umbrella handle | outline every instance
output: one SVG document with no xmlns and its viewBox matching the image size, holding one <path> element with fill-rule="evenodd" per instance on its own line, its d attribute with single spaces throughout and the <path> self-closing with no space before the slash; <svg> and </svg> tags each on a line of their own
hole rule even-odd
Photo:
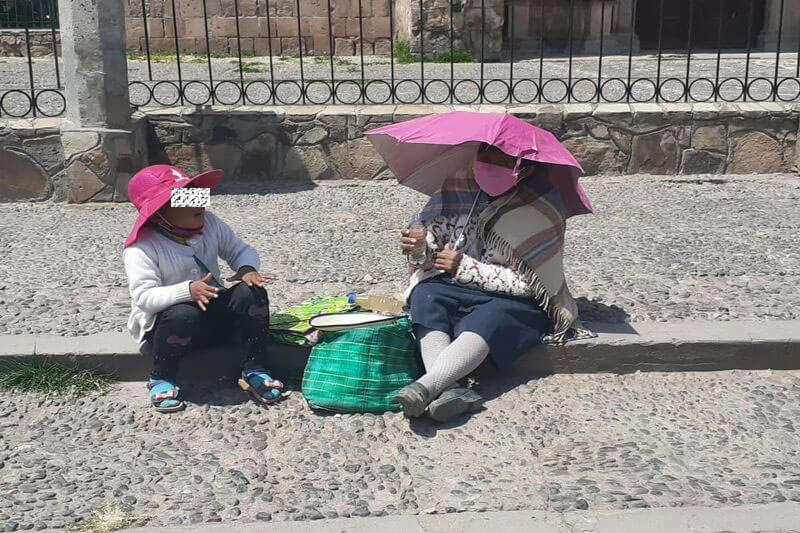
<svg viewBox="0 0 800 533">
<path fill-rule="evenodd" d="M 453 245 L 453 250 L 457 250 L 461 246 L 464 239 L 465 228 L 471 219 L 473 215 L 477 202 L 481 195 L 481 191 L 477 191 L 476 195 L 471 208 L 468 215 L 466 222 L 462 228 L 461 232 L 455 241 L 449 243 Z"/>
</svg>

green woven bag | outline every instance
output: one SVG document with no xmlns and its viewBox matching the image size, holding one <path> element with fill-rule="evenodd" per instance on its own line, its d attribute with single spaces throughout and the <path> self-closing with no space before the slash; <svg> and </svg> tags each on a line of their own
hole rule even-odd
<svg viewBox="0 0 800 533">
<path fill-rule="evenodd" d="M 414 381 L 421 373 L 410 322 L 406 317 L 391 324 L 371 327 L 367 326 L 335 332 L 324 332 L 321 342 L 313 348 L 303 376 L 302 391 L 307 402 L 312 408 L 347 413 L 380 413 L 388 411 L 399 411 L 400 407 L 393 397 L 396 391 Z"/>
</svg>

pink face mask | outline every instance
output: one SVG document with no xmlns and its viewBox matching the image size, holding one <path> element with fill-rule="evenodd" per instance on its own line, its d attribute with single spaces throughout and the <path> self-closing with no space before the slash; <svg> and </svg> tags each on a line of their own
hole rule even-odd
<svg viewBox="0 0 800 533">
<path fill-rule="evenodd" d="M 479 161 L 475 161 L 473 168 L 474 178 L 480 188 L 488 195 L 494 197 L 500 196 L 508 191 L 512 188 L 517 185 L 518 179 L 514 174 L 512 169 L 507 168 Z"/>
</svg>

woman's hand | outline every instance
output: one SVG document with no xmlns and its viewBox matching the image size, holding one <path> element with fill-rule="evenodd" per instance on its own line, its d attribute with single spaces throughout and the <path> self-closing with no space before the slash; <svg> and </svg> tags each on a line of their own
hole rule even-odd
<svg viewBox="0 0 800 533">
<path fill-rule="evenodd" d="M 191 282 L 189 287 L 192 300 L 204 311 L 206 311 L 209 304 L 213 299 L 218 298 L 217 288 L 208 284 L 214 279 L 210 273 L 200 280 Z"/>
<path fill-rule="evenodd" d="M 427 230 L 421 229 L 410 230 L 408 229 L 403 229 L 401 235 L 401 250 L 404 256 L 412 253 L 419 244 L 420 240 L 427 246 L 426 239 Z"/>
<path fill-rule="evenodd" d="M 452 244 L 448 243 L 443 251 L 436 253 L 434 263 L 434 269 L 443 271 L 447 273 L 451 276 L 455 276 L 457 272 L 463 257 L 463 253 L 452 249 Z"/>
</svg>

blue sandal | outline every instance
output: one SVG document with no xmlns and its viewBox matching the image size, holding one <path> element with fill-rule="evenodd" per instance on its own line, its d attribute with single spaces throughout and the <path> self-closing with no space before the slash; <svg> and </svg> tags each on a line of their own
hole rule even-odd
<svg viewBox="0 0 800 533">
<path fill-rule="evenodd" d="M 166 413 L 181 411 L 186 407 L 185 403 L 179 399 L 180 391 L 179 387 L 174 383 L 164 380 L 158 380 L 150 379 L 147 385 L 151 404 L 157 412 Z"/>
<path fill-rule="evenodd" d="M 275 403 L 290 395 L 290 391 L 283 392 L 284 385 L 281 381 L 273 379 L 263 367 L 248 367 L 243 370 L 238 383 L 241 389 L 249 393 L 252 398 L 257 402 L 267 404 Z"/>
</svg>

